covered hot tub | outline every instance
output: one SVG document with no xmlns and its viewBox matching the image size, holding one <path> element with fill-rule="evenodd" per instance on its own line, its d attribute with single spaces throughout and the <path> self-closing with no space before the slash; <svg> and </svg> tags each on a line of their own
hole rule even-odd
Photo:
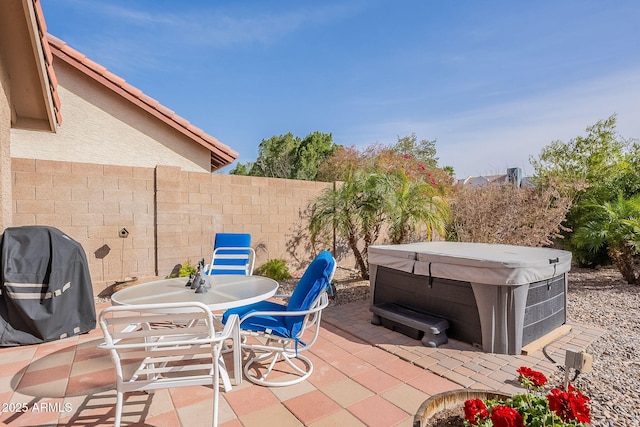
<svg viewBox="0 0 640 427">
<path fill-rule="evenodd" d="M 494 244 L 450 242 L 425 242 L 408 244 L 369 246 L 368 253 L 370 271 L 372 322 L 396 329 L 408 335 L 415 331 L 393 322 L 385 322 L 379 307 L 397 307 L 446 319 L 449 324 L 447 335 L 451 338 L 478 346 L 487 352 L 507 354 L 520 354 L 521 348 L 566 323 L 566 306 L 567 274 L 571 266 L 571 253 L 563 250 Z"/>
</svg>

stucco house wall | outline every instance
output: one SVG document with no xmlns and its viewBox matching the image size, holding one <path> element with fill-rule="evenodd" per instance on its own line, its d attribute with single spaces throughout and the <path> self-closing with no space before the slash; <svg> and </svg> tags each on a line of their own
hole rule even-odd
<svg viewBox="0 0 640 427">
<path fill-rule="evenodd" d="M 11 201 L 11 170 L 10 139 L 11 117 L 11 111 L 9 103 L 9 94 L 7 93 L 9 89 L 8 76 L 5 69 L 3 57 L 0 54 L 0 230 L 5 228 L 11 221 L 12 206 Z"/>
<path fill-rule="evenodd" d="M 62 113 L 64 120 L 55 133 L 34 132 L 29 130 L 13 129 L 11 137 L 11 152 L 13 157 L 89 163 L 138 167 L 154 167 L 159 164 L 177 166 L 186 171 L 210 171 L 210 151 L 170 127 L 165 125 L 118 94 L 100 84 L 93 79 L 62 61 L 54 61 Z"/>
</svg>

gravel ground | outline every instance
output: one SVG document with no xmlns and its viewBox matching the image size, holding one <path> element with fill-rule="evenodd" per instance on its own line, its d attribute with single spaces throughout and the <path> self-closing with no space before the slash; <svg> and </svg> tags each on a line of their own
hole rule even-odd
<svg viewBox="0 0 640 427">
<path fill-rule="evenodd" d="M 591 398 L 592 426 L 640 427 L 640 287 L 626 284 L 617 270 L 609 268 L 595 270 L 575 268 L 569 273 L 568 321 L 599 327 L 608 331 L 585 350 L 594 356 L 593 371 L 578 376 L 574 385 Z M 369 282 L 355 279 L 355 272 L 339 269 L 336 273 L 335 295 L 329 305 L 338 305 L 369 298 Z M 290 289 L 293 283 L 283 285 L 284 290 Z"/>
<path fill-rule="evenodd" d="M 584 269 L 573 269 L 569 276 L 568 319 L 574 322 L 604 328 L 608 332 L 586 349 L 594 358 L 592 372 L 580 375 L 575 382 L 576 386 L 592 399 L 592 426 L 640 426 L 640 286 L 626 284 L 617 270 L 611 269 L 594 270 Z"/>
</svg>

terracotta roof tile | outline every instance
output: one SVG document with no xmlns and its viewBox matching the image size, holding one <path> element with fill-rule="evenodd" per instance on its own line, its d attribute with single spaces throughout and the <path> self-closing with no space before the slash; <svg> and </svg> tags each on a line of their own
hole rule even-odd
<svg viewBox="0 0 640 427">
<path fill-rule="evenodd" d="M 47 66 L 48 75 L 50 84 L 55 87 L 57 88 L 58 82 L 52 63 L 49 63 Z"/>
<path fill-rule="evenodd" d="M 65 43 L 60 40 L 60 42 L 61 42 L 59 46 L 53 43 L 52 42 L 52 36 L 53 35 L 49 34 L 47 35 L 50 45 L 53 46 L 58 47 L 61 51 L 73 57 L 77 61 L 81 63 L 83 62 L 84 56 L 69 46 Z"/>
<path fill-rule="evenodd" d="M 205 135 L 205 132 L 201 129 L 191 124 L 188 125 L 189 130 L 190 130 L 197 135 L 201 136 Z"/>
<path fill-rule="evenodd" d="M 158 101 L 151 97 L 143 93 L 142 93 L 140 97 L 141 100 L 150 106 L 156 108 L 160 105 L 159 101 Z"/>
<path fill-rule="evenodd" d="M 53 56 L 59 58 L 130 101 L 211 151 L 211 171 L 232 163 L 237 158 L 238 153 L 192 124 L 188 121 L 137 88 L 129 84 L 122 78 L 110 72 L 104 67 L 91 60 L 56 37 L 48 34 L 48 40 Z"/>
<path fill-rule="evenodd" d="M 122 87 L 126 84 L 126 80 L 114 74 L 107 70 L 103 73 L 104 77 L 111 81 L 118 86 Z"/>
<path fill-rule="evenodd" d="M 39 0 L 33 0 L 34 7 L 37 23 L 43 34 L 46 34 L 47 30 L 46 22 L 44 18 L 44 14 Z"/>
<path fill-rule="evenodd" d="M 158 105 L 157 110 L 164 114 L 168 116 L 172 116 L 175 115 L 175 112 L 167 107 L 163 105 L 159 104 L 161 105 Z"/>
<path fill-rule="evenodd" d="M 49 45 L 46 41 L 47 40 L 43 40 L 43 49 L 45 57 L 45 62 L 46 60 L 47 64 L 51 64 L 53 60 L 53 56 Z"/>
<path fill-rule="evenodd" d="M 179 116 L 176 116 L 174 113 L 173 118 L 174 120 L 182 126 L 183 126 L 190 131 L 192 131 L 190 122 L 187 120 Z"/>
<path fill-rule="evenodd" d="M 83 64 L 92 69 L 96 72 L 101 75 L 105 75 L 104 74 L 106 70 L 106 67 L 102 66 L 94 61 L 93 61 L 85 56 L 82 61 Z"/>
<path fill-rule="evenodd" d="M 139 99 L 141 98 L 143 94 L 142 90 L 139 89 L 133 86 L 129 85 L 128 87 L 124 86 L 122 86 L 125 90 Z"/>
<path fill-rule="evenodd" d="M 57 91 L 52 94 L 52 95 L 54 102 L 55 105 L 61 105 L 61 102 L 59 96 L 58 91 Z M 58 109 L 59 111 L 59 108 Z"/>
<path fill-rule="evenodd" d="M 60 113 L 61 105 L 57 90 L 57 79 L 53 67 L 52 68 L 53 56 L 49 44 L 46 38 L 47 30 L 46 22 L 41 5 L 40 0 L 33 0 L 34 9 L 38 34 L 42 46 L 49 83 L 49 88 L 53 105 L 54 114 L 58 125 L 62 124 L 62 117 Z"/>
</svg>

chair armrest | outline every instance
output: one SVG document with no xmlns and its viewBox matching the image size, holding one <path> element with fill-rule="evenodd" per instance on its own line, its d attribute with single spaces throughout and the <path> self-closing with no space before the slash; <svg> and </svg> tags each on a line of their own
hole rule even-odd
<svg viewBox="0 0 640 427">
<path fill-rule="evenodd" d="M 240 319 L 240 323 L 244 322 L 247 319 L 252 317 L 261 316 L 285 317 L 302 316 L 309 314 L 315 313 L 322 310 L 328 306 L 328 299 L 324 293 L 320 300 L 320 304 L 314 304 L 310 309 L 302 311 L 257 311 L 248 313 L 241 318 Z"/>
<path fill-rule="evenodd" d="M 224 324 L 224 328 L 219 334 L 215 334 L 221 339 L 225 339 L 230 338 L 235 331 L 239 331 L 239 327 L 240 323 L 239 316 L 236 314 L 231 314 L 228 318 L 226 323 Z"/>
</svg>

